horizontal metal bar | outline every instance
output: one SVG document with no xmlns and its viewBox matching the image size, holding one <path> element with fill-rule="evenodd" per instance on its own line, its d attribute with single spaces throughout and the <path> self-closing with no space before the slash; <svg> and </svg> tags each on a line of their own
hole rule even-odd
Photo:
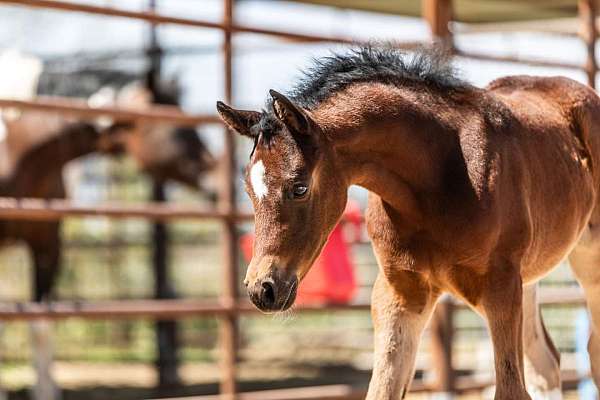
<svg viewBox="0 0 600 400">
<path fill-rule="evenodd" d="M 131 11 L 115 8 L 72 3 L 64 1 L 52 0 L 0 0 L 0 3 L 59 10 L 103 15 L 141 20 L 157 24 L 173 24 L 185 26 L 226 30 L 231 30 L 232 32 L 258 34 L 280 37 L 289 40 L 307 42 L 319 42 L 356 43 L 356 41 L 348 38 L 309 34 L 288 32 L 247 26 L 239 24 L 234 24 L 229 27 L 222 23 L 208 21 L 204 20 L 167 16 L 149 11 Z"/>
<path fill-rule="evenodd" d="M 156 319 L 171 318 L 180 318 L 192 316 L 216 316 L 226 314 L 232 310 L 218 303 L 188 300 L 113 300 L 107 301 L 88 302 L 68 301 L 41 303 L 28 302 L 24 303 L 12 303 L 0 304 L 0 320 L 64 319 L 69 318 L 102 319 L 123 319 L 149 317 Z"/>
<path fill-rule="evenodd" d="M 182 112 L 180 108 L 172 106 L 158 105 L 149 106 L 143 111 L 119 107 L 90 107 L 85 101 L 62 97 L 55 97 L 41 96 L 33 100 L 0 99 L 0 107 L 12 107 L 25 110 L 51 111 L 92 118 L 103 116 L 109 116 L 120 121 L 127 121 L 146 120 L 158 122 L 166 122 L 181 125 L 186 125 L 193 126 L 205 123 L 222 123 L 221 119 L 216 115 L 188 115 Z"/>
<path fill-rule="evenodd" d="M 250 212 L 241 212 L 233 215 L 214 209 L 204 209 L 192 205 L 186 206 L 178 204 L 151 202 L 132 204 L 120 202 L 85 205 L 77 204 L 69 200 L 56 199 L 0 197 L 0 220 L 54 221 L 67 217 L 99 217 L 122 218 L 145 218 L 155 220 L 194 219 L 229 219 L 241 222 L 254 220 L 254 214 Z"/>
<path fill-rule="evenodd" d="M 99 301 L 95 302 L 83 301 L 65 301 L 42 303 L 27 302 L 19 303 L 0 303 L 0 320 L 60 319 L 77 317 L 91 319 L 126 319 L 148 317 L 155 319 L 206 316 L 220 316 L 230 314 L 238 314 L 257 313 L 258 311 L 252 304 L 245 300 L 238 303 L 228 305 L 215 301 L 182 299 L 170 300 L 144 300 L 137 300 Z M 584 301 L 581 291 L 575 288 L 557 290 L 553 289 L 545 289 L 540 291 L 540 304 L 547 305 L 581 305 Z M 352 304 L 324 304 L 299 306 L 294 310 L 298 312 L 349 311 L 370 310 L 370 303 L 354 303 Z M 459 306 L 465 306 L 463 302 Z"/>
<path fill-rule="evenodd" d="M 100 319 L 134 319 L 138 318 L 167 319 L 207 316 L 221 316 L 231 314 L 254 314 L 259 312 L 249 301 L 241 301 L 235 305 L 228 305 L 214 300 L 192 300 L 188 299 L 162 300 L 143 299 L 137 300 L 83 301 L 65 301 L 37 303 L 33 302 L 13 303 L 0 303 L 0 320 L 64 319 L 69 318 Z M 364 303 L 359 304 L 330 304 L 303 306 L 295 307 L 295 312 L 349 311 L 368 310 L 371 305 Z"/>
<path fill-rule="evenodd" d="M 232 215 L 216 210 L 205 210 L 195 206 L 185 206 L 166 203 L 148 203 L 133 205 L 121 203 L 108 203 L 97 205 L 77 205 L 68 200 L 54 199 L 41 199 L 25 198 L 19 199 L 4 197 L 0 197 L 0 219 L 13 220 L 48 221 L 58 220 L 64 217 L 100 217 L 123 218 L 146 218 L 154 220 L 192 219 L 231 219 L 241 221 L 250 221 L 254 216 L 250 213 Z"/>
<path fill-rule="evenodd" d="M 561 68 L 579 70 L 586 70 L 583 65 L 553 61 L 539 60 L 541 59 L 524 58 L 516 56 L 501 56 L 482 53 L 471 51 L 463 50 L 455 48 L 453 51 L 456 56 L 483 61 L 490 61 L 522 64 L 530 66 L 557 68 Z"/>
</svg>

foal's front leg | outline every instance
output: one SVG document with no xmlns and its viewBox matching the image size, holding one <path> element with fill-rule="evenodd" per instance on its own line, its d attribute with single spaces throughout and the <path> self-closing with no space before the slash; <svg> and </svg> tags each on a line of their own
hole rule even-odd
<svg viewBox="0 0 600 400">
<path fill-rule="evenodd" d="M 367 400 L 397 400 L 405 397 L 414 374 L 414 366 L 417 349 L 424 328 L 432 313 L 438 294 L 416 273 L 407 271 L 394 274 L 393 282 L 389 282 L 383 273 L 379 273 L 373 290 L 372 301 L 372 316 L 375 333 L 375 354 L 373 373 L 368 391 Z"/>
</svg>

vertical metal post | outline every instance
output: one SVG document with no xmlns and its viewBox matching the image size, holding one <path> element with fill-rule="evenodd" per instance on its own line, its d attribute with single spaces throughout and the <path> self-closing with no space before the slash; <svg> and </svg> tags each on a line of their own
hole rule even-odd
<svg viewBox="0 0 600 400">
<path fill-rule="evenodd" d="M 453 319 L 454 307 L 452 300 L 449 296 L 445 296 L 437 305 L 431 324 L 431 337 L 432 355 L 436 376 L 436 391 L 445 395 L 444 398 L 451 398 L 455 391 L 455 372 L 452 364 L 453 356 L 452 347 L 454 328 Z"/>
<path fill-rule="evenodd" d="M 178 347 L 177 322 L 174 320 L 160 320 L 155 322 L 155 326 L 157 350 L 158 356 L 156 362 L 156 366 L 158 373 L 160 389 L 168 389 L 180 384 L 178 372 Z M 153 262 L 155 282 L 154 293 L 156 299 L 172 299 L 176 297 L 174 289 L 171 284 L 168 272 L 168 253 L 169 237 L 166 224 L 161 222 L 156 222 L 153 226 Z M 164 182 L 154 180 L 152 199 L 156 202 L 162 202 L 166 201 L 164 186 Z"/>
<path fill-rule="evenodd" d="M 586 45 L 587 57 L 585 68 L 588 83 L 592 88 L 596 88 L 596 74 L 598 69 L 598 65 L 596 59 L 596 53 L 595 48 L 598 35 L 598 30 L 596 24 L 596 19 L 598 11 L 598 4 L 597 0 L 578 0 L 579 15 L 581 20 L 581 25 L 580 34 Z"/>
<path fill-rule="evenodd" d="M 422 15 L 429 25 L 434 40 L 441 43 L 451 49 L 453 44 L 452 34 L 449 28 L 449 25 L 452 19 L 452 0 L 422 0 Z"/>
<path fill-rule="evenodd" d="M 167 389 L 180 384 L 178 372 L 178 360 L 177 355 L 178 351 L 177 324 L 176 320 L 161 320 L 155 322 L 157 353 L 156 367 L 158 373 L 160 389 Z M 162 222 L 155 222 L 153 226 L 152 241 L 153 249 L 152 260 L 155 280 L 154 295 L 155 299 L 170 299 L 175 298 L 175 291 L 171 283 L 168 273 L 168 254 L 169 236 L 166 224 Z M 147 87 L 151 92 L 155 102 L 160 96 L 159 89 L 162 60 L 161 49 L 159 45 L 155 23 L 150 25 L 150 42 L 148 48 L 149 68 L 147 74 Z M 152 185 L 152 201 L 157 202 L 163 202 L 167 200 L 165 191 L 164 182 L 154 179 Z M 156 7 L 156 0 L 149 0 L 149 10 L 154 11 Z"/>
<path fill-rule="evenodd" d="M 229 314 L 221 318 L 220 325 L 221 365 L 221 373 L 220 392 L 223 397 L 229 399 L 236 399 L 236 369 L 238 338 L 238 322 L 237 315 Z M 223 284 L 221 300 L 225 305 L 234 306 L 238 299 L 238 254 L 236 228 L 235 222 L 231 219 L 225 219 L 223 223 Z M 225 128 L 224 137 L 224 179 L 221 185 L 220 206 L 225 213 L 232 215 L 236 213 L 236 159 L 235 155 L 236 150 L 234 133 Z M 232 32 L 231 27 L 233 20 L 233 0 L 224 0 L 223 23 L 225 27 L 223 45 L 224 85 L 224 100 L 230 104 L 232 100 Z"/>
</svg>

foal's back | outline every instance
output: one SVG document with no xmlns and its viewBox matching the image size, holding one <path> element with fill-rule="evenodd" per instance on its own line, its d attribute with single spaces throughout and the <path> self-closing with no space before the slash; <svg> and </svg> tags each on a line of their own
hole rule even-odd
<svg viewBox="0 0 600 400">
<path fill-rule="evenodd" d="M 567 78 L 517 76 L 499 79 L 489 84 L 488 91 L 508 107 L 515 120 L 509 131 L 495 137 L 499 142 L 502 171 L 497 189 L 502 200 L 503 220 L 507 226 L 505 238 L 520 237 L 523 255 L 523 278 L 527 281 L 537 278 L 562 259 L 569 251 L 587 225 L 592 211 L 596 208 L 600 178 L 597 170 L 600 166 L 600 100 L 595 92 L 588 87 Z"/>
</svg>

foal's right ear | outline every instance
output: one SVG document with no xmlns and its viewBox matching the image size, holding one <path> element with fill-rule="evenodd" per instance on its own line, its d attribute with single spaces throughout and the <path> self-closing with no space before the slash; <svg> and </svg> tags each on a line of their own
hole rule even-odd
<svg viewBox="0 0 600 400">
<path fill-rule="evenodd" d="M 233 108 L 220 101 L 217 101 L 216 106 L 218 113 L 227 126 L 233 130 L 236 131 L 242 135 L 252 138 L 255 136 L 251 131 L 251 127 L 259 122 L 261 116 L 261 112 L 232 109 Z"/>
</svg>

